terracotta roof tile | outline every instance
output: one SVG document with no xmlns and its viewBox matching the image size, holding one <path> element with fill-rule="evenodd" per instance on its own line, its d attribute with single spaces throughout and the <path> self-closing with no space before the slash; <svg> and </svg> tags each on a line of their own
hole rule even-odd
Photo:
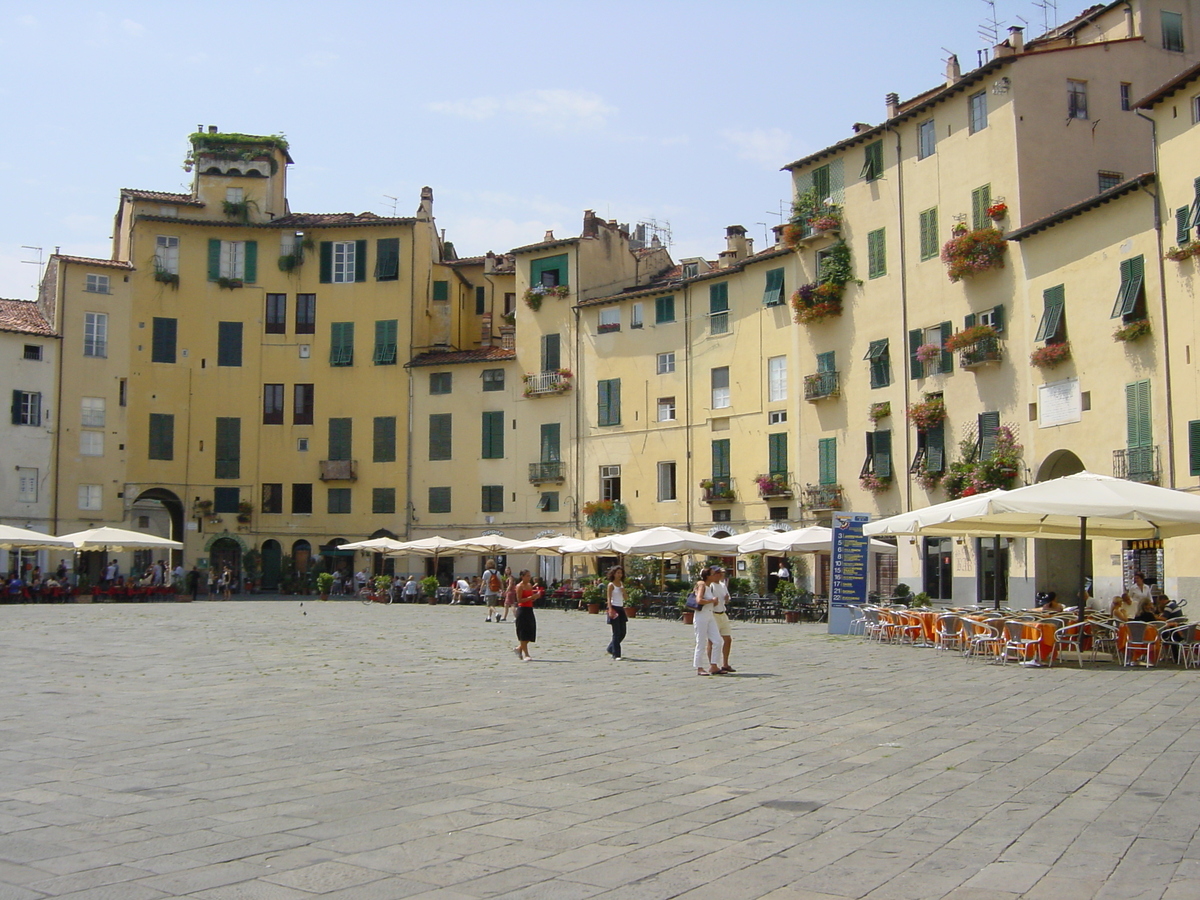
<svg viewBox="0 0 1200 900">
<path fill-rule="evenodd" d="M 0 299 L 0 331 L 30 334 L 44 336 L 54 336 L 55 332 L 50 327 L 35 302 L 18 300 Z"/>
<path fill-rule="evenodd" d="M 512 360 L 516 358 L 516 351 L 495 346 L 468 350 L 446 351 L 429 351 L 418 355 L 405 365 L 411 367 L 450 365 L 485 362 L 499 362 Z"/>
<path fill-rule="evenodd" d="M 51 258 L 82 265 L 103 267 L 133 270 L 133 265 L 127 262 L 115 260 L 82 257 L 60 254 L 53 254 Z"/>
<path fill-rule="evenodd" d="M 150 215 L 143 214 L 136 217 L 141 221 L 177 223 L 181 225 L 198 225 L 206 227 L 257 228 L 269 229 L 323 227 L 351 227 L 413 224 L 417 219 L 410 217 L 380 217 L 367 214 L 334 213 L 332 214 L 291 214 L 261 223 L 245 223 L 233 220 L 220 220 Z"/>
<path fill-rule="evenodd" d="M 120 192 L 123 198 L 135 200 L 142 200 L 177 205 L 184 205 L 198 207 L 205 207 L 204 203 L 189 194 L 133 189 L 123 188 Z"/>
</svg>

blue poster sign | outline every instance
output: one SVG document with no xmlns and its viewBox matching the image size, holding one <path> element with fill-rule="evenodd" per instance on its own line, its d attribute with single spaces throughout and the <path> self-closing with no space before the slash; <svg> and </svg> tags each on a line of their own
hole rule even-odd
<svg viewBox="0 0 1200 900">
<path fill-rule="evenodd" d="M 863 535 L 863 526 L 870 518 L 868 514 L 850 513 L 833 513 L 832 580 L 830 599 L 831 608 L 846 607 L 852 604 L 865 604 L 867 597 L 869 550 L 869 539 Z"/>
</svg>

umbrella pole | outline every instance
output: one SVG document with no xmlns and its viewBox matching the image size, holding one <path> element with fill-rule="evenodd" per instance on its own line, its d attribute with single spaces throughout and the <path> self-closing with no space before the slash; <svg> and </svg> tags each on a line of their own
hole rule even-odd
<svg viewBox="0 0 1200 900">
<path fill-rule="evenodd" d="M 998 610 L 1000 606 L 1002 575 L 1001 571 L 1000 536 L 996 535 L 994 538 L 994 584 L 993 588 L 994 592 L 994 608 Z"/>
<path fill-rule="evenodd" d="M 1080 575 L 1080 590 L 1078 596 L 1078 618 L 1080 622 L 1084 622 L 1086 615 L 1085 600 L 1086 574 L 1087 530 L 1087 517 L 1080 517 L 1080 549 L 1079 553 Z"/>
</svg>

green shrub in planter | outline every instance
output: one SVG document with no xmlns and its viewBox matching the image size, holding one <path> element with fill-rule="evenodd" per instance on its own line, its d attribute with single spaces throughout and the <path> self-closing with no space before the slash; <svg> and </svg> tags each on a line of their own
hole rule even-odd
<svg viewBox="0 0 1200 900">
<path fill-rule="evenodd" d="M 421 579 L 420 584 L 424 596 L 429 597 L 435 597 L 439 584 L 438 579 L 434 576 L 430 575 Z"/>
</svg>

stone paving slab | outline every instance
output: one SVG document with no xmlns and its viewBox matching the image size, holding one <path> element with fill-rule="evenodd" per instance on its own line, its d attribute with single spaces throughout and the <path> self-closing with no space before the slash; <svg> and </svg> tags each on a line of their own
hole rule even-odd
<svg viewBox="0 0 1200 900">
<path fill-rule="evenodd" d="M 280 598 L 226 603 L 0 606 L 0 900 L 194 897 L 211 900 L 551 898 L 555 900 L 953 900 L 1196 897 L 1200 863 L 1199 671 L 1123 669 L 1105 663 L 1032 670 L 970 662 L 932 650 L 867 644 L 810 626 L 736 624 L 733 676 L 698 679 L 690 665 L 692 629 L 675 622 L 632 619 L 624 662 L 607 659 L 605 619 L 577 612 L 541 611 L 534 663 L 515 658 L 511 625 L 485 624 L 476 608 L 371 605 Z"/>
</svg>

